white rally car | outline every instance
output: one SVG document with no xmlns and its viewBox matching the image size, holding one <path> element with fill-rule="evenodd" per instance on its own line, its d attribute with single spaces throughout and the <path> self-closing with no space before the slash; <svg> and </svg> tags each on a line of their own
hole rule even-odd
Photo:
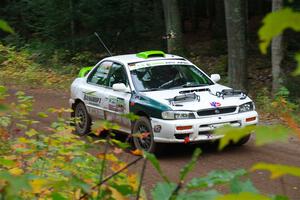
<svg viewBox="0 0 300 200">
<path fill-rule="evenodd" d="M 121 131 L 129 134 L 136 133 L 148 133 L 141 137 L 133 137 L 133 141 L 136 147 L 150 152 L 154 152 L 159 143 L 176 143 L 209 141 L 218 139 L 223 136 L 211 134 L 214 129 L 225 125 L 230 125 L 234 127 L 241 127 L 258 124 L 258 116 L 253 101 L 242 91 L 234 90 L 216 83 L 220 80 L 219 74 L 212 74 L 210 77 L 189 61 L 181 57 L 167 54 L 160 51 L 147 51 L 135 54 L 115 56 L 106 58 L 97 63 L 94 68 L 83 68 L 80 73 L 80 77 L 76 78 L 71 86 L 71 93 L 70 104 L 74 111 L 73 116 L 80 119 L 75 126 L 78 134 L 84 134 L 89 133 L 92 121 L 103 119 L 118 123 Z M 138 120 L 131 121 L 123 115 L 128 113 L 133 113 L 140 116 Z M 248 141 L 250 135 L 241 140 L 238 144 L 243 144 Z"/>
</svg>

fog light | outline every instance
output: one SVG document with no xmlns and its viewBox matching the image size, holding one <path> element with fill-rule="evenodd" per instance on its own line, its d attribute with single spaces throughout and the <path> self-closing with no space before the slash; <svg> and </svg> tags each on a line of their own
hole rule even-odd
<svg viewBox="0 0 300 200">
<path fill-rule="evenodd" d="M 250 118 L 246 118 L 246 122 L 248 122 L 256 120 L 256 117 L 252 117 Z"/>
<path fill-rule="evenodd" d="M 176 130 L 188 130 L 192 129 L 192 126 L 178 126 L 177 125 Z"/>
<path fill-rule="evenodd" d="M 161 125 L 155 125 L 153 131 L 156 132 L 160 132 L 161 130 Z"/>
</svg>

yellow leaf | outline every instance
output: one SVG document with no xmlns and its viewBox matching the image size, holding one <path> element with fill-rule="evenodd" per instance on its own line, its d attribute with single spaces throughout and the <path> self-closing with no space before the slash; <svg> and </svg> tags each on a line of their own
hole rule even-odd
<svg viewBox="0 0 300 200">
<path fill-rule="evenodd" d="M 46 181 L 42 179 L 35 179 L 31 181 L 30 184 L 32 188 L 32 192 L 36 194 L 39 193 L 41 193 L 43 189 L 43 187 L 46 183 Z"/>
<path fill-rule="evenodd" d="M 271 200 L 271 198 L 260 194 L 251 193 L 247 192 L 240 192 L 242 193 L 234 194 L 225 194 L 227 195 L 217 197 L 216 200 Z"/>
<path fill-rule="evenodd" d="M 77 189 L 75 192 L 75 199 L 80 199 L 81 195 L 81 189 Z"/>
<path fill-rule="evenodd" d="M 111 191 L 111 195 L 112 199 L 123 200 L 127 200 L 127 198 L 126 198 L 119 192 L 115 189 L 111 187 L 107 188 Z"/>
<path fill-rule="evenodd" d="M 18 167 L 14 168 L 13 168 L 9 170 L 9 173 L 13 174 L 11 175 L 16 175 L 17 176 L 22 174 L 25 172 L 20 168 L 16 168 Z"/>
<path fill-rule="evenodd" d="M 138 156 L 142 156 L 143 155 L 143 151 L 142 151 L 138 149 L 135 150 L 130 152 L 133 153 L 131 154 Z"/>
<path fill-rule="evenodd" d="M 126 166 L 127 164 L 123 162 L 119 162 L 121 163 L 113 164 L 111 166 L 111 171 L 112 169 L 115 173 L 116 172 L 120 170 Z"/>
<path fill-rule="evenodd" d="M 267 170 L 271 172 L 271 179 L 274 179 L 280 177 L 284 175 L 290 175 L 298 177 L 300 177 L 300 167 L 283 165 L 276 164 L 260 163 L 256 163 L 251 169 L 252 171 L 259 170 Z"/>
<path fill-rule="evenodd" d="M 25 132 L 26 135 L 30 137 L 37 135 L 39 133 L 34 129 L 30 129 L 29 131 Z"/>
<path fill-rule="evenodd" d="M 136 174 L 130 174 L 132 175 L 128 175 L 128 180 L 130 187 L 131 185 L 135 192 L 136 191 L 138 190 L 138 186 L 139 182 Z"/>
<path fill-rule="evenodd" d="M 117 162 L 118 160 L 118 158 L 113 154 L 106 154 L 105 157 L 105 159 L 113 162 Z M 104 154 L 100 153 L 99 155 L 98 153 L 98 158 L 103 159 L 104 159 Z"/>
</svg>

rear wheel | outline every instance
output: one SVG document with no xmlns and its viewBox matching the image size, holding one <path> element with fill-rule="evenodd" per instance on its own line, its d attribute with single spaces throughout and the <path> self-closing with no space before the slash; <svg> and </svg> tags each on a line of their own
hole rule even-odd
<svg viewBox="0 0 300 200">
<path fill-rule="evenodd" d="M 133 138 L 133 142 L 136 148 L 142 150 L 153 153 L 154 152 L 157 150 L 157 145 L 154 141 L 154 138 L 152 129 L 150 121 L 148 118 L 141 116 L 135 123 L 133 129 L 133 134 L 134 134 Z"/>
<path fill-rule="evenodd" d="M 75 129 L 76 133 L 80 135 L 84 135 L 90 133 L 91 127 L 91 119 L 83 102 L 79 102 L 81 103 L 76 104 L 74 111 L 75 123 Z"/>
</svg>

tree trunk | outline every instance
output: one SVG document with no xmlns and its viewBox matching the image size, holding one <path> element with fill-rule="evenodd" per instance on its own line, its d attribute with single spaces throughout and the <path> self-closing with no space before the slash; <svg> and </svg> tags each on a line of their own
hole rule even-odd
<svg viewBox="0 0 300 200">
<path fill-rule="evenodd" d="M 214 30 L 214 34 L 215 38 L 220 38 L 224 39 L 226 36 L 226 30 L 225 19 L 224 0 L 215 0 L 215 17 Z"/>
<path fill-rule="evenodd" d="M 274 96 L 282 84 L 282 80 L 280 74 L 281 74 L 280 71 L 281 71 L 280 67 L 283 57 L 283 42 L 282 44 L 283 37 L 284 36 L 280 35 L 273 38 L 271 47 L 272 59 L 272 93 Z M 283 0 L 273 0 L 272 3 L 272 12 L 276 11 L 282 8 L 283 6 Z"/>
<path fill-rule="evenodd" d="M 183 51 L 182 34 L 181 19 L 179 11 L 178 4 L 177 0 L 162 0 L 164 11 L 165 23 L 166 31 L 166 35 L 168 50 L 169 53 L 182 54 Z"/>
<path fill-rule="evenodd" d="M 215 14 L 215 4 L 214 0 L 209 0 L 205 1 L 207 2 L 207 14 L 209 21 L 208 27 L 211 31 L 213 27 L 213 22 Z"/>
<path fill-rule="evenodd" d="M 72 52 L 76 51 L 75 50 L 75 44 L 74 40 L 75 32 L 75 28 L 74 15 L 73 0 L 69 0 L 69 6 L 71 18 L 70 16 L 70 32 L 71 44 Z"/>
<path fill-rule="evenodd" d="M 247 67 L 246 62 L 247 64 L 246 51 L 246 22 L 245 5 L 244 0 L 225 0 L 225 6 L 226 24 L 227 32 L 228 54 L 228 71 L 229 85 L 234 88 L 239 89 L 247 89 Z"/>
</svg>

